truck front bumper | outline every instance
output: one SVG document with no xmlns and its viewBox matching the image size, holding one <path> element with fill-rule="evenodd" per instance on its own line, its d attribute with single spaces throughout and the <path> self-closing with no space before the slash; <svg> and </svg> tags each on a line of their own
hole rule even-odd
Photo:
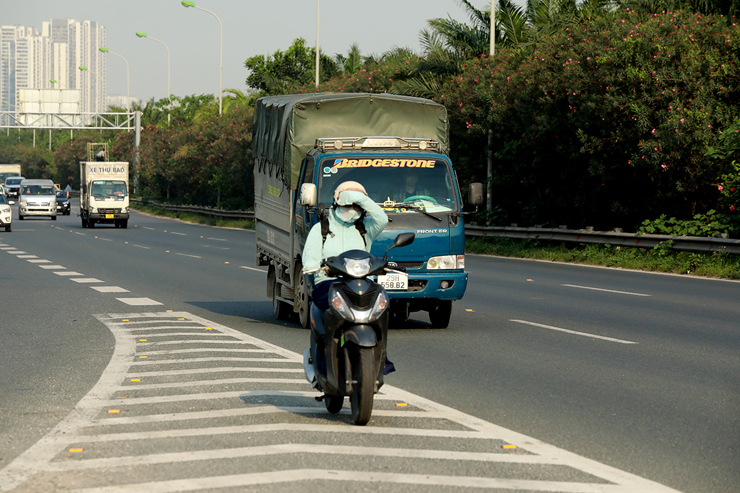
<svg viewBox="0 0 740 493">
<path fill-rule="evenodd" d="M 467 285 L 468 273 L 463 271 L 451 270 L 445 271 L 430 271 L 422 273 L 409 273 L 409 289 L 405 291 L 388 290 L 387 293 L 392 300 L 396 299 L 408 301 L 417 300 L 458 300 L 462 298 L 466 290 Z"/>
<path fill-rule="evenodd" d="M 88 219 L 93 220 L 97 223 L 113 222 L 123 220 L 129 220 L 129 213 L 127 212 L 124 213 L 120 212 L 105 212 L 107 211 L 100 212 L 95 213 L 90 213 Z"/>
</svg>

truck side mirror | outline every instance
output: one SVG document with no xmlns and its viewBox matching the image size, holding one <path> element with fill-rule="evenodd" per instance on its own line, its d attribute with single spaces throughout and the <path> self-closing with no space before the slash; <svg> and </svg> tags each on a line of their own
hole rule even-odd
<svg viewBox="0 0 740 493">
<path fill-rule="evenodd" d="M 406 246 L 414 242 L 415 237 L 415 233 L 400 233 L 395 239 L 393 243 L 384 253 L 383 259 L 386 260 L 388 251 L 394 248 Z"/>
<path fill-rule="evenodd" d="M 311 183 L 304 183 L 301 187 L 299 199 L 300 204 L 303 206 L 311 207 L 315 205 L 317 200 L 317 192 L 316 185 Z"/>
<path fill-rule="evenodd" d="M 483 187 L 482 183 L 477 182 L 469 184 L 469 192 L 468 201 L 471 205 L 478 206 L 483 205 Z"/>
</svg>

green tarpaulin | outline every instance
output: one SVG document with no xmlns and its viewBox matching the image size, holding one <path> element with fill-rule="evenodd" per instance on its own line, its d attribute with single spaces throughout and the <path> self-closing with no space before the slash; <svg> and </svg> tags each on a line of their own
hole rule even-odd
<svg viewBox="0 0 740 493">
<path fill-rule="evenodd" d="M 302 160 L 318 138 L 384 136 L 433 139 L 439 142 L 443 153 L 449 153 L 449 124 L 445 107 L 433 101 L 420 98 L 387 94 L 353 93 L 323 94 L 314 93 L 264 97 L 257 101 L 252 145 L 255 158 L 256 169 L 276 169 L 290 189 L 297 189 Z"/>
</svg>

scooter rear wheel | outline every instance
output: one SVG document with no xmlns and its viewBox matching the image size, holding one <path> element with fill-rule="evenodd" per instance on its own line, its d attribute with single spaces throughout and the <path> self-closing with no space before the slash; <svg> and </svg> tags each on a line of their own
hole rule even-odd
<svg viewBox="0 0 740 493">
<path fill-rule="evenodd" d="M 324 401 L 326 408 L 329 413 L 335 414 L 339 413 L 343 406 L 344 397 L 342 396 L 325 395 Z"/>
<path fill-rule="evenodd" d="M 351 356 L 352 372 L 352 377 L 356 382 L 353 386 L 353 391 L 350 397 L 352 416 L 353 421 L 358 425 L 363 426 L 370 420 L 372 412 L 375 382 L 375 361 L 373 352 L 373 348 L 358 347 Z"/>
</svg>

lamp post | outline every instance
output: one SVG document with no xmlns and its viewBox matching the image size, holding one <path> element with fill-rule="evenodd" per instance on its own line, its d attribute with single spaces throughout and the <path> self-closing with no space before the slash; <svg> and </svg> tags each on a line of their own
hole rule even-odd
<svg viewBox="0 0 740 493">
<path fill-rule="evenodd" d="M 155 38 L 149 36 L 145 33 L 141 32 L 136 32 L 136 36 L 140 38 L 146 38 L 158 42 L 164 46 L 167 50 L 168 70 L 168 102 L 171 97 L 170 83 L 171 79 L 170 74 L 170 52 L 168 46 L 162 41 Z M 170 114 L 168 110 L 168 124 L 170 121 Z"/>
<path fill-rule="evenodd" d="M 130 111 L 130 86 L 129 69 L 129 65 L 127 59 L 121 55 L 117 54 L 118 53 L 111 52 L 106 48 L 100 46 L 99 51 L 120 57 L 124 60 L 126 64 L 127 78 L 127 115 Z"/>
<path fill-rule="evenodd" d="M 319 50 L 319 18 L 320 20 L 319 14 L 320 0 L 317 0 L 317 4 L 316 31 L 316 59 L 315 64 L 316 66 L 315 85 L 318 91 L 319 83 L 320 59 Z"/>
<path fill-rule="evenodd" d="M 217 20 L 219 24 L 220 30 L 220 56 L 219 79 L 219 115 L 223 114 L 222 113 L 222 86 L 223 64 L 223 31 L 222 24 L 219 17 L 215 13 L 203 8 L 196 6 L 193 1 L 184 0 L 180 3 L 187 8 L 192 7 L 205 12 L 209 13 L 214 16 Z"/>
<path fill-rule="evenodd" d="M 487 211 L 492 211 L 492 191 L 491 186 L 492 182 L 493 164 L 492 137 L 492 133 L 489 128 L 488 135 L 488 144 L 487 167 L 487 177 L 488 183 L 486 197 L 486 207 Z M 491 0 L 490 27 L 490 55 L 492 58 L 495 54 L 495 0 Z"/>
</svg>

